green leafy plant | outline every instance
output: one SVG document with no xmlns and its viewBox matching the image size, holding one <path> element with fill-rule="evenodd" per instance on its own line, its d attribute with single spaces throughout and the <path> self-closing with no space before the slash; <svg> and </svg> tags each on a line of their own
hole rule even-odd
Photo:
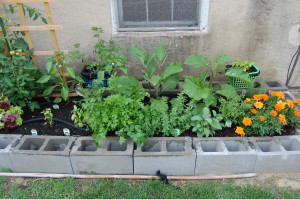
<svg viewBox="0 0 300 199">
<path fill-rule="evenodd" d="M 247 72 L 252 66 L 253 65 L 255 64 L 249 60 L 245 60 L 243 61 L 239 58 L 238 57 L 236 61 L 232 63 L 232 67 L 240 68 L 245 72 Z"/>
<path fill-rule="evenodd" d="M 116 71 L 116 69 L 118 69 L 122 71 L 126 74 L 127 74 L 127 70 L 125 66 L 126 59 L 124 55 L 120 53 L 121 49 L 123 49 L 119 46 L 116 46 L 114 41 L 112 40 L 107 41 L 101 38 L 102 32 L 103 34 L 103 29 L 100 27 L 92 27 L 92 31 L 94 32 L 93 37 L 97 40 L 94 46 L 94 51 L 93 51 L 96 56 L 95 60 L 90 60 L 86 58 L 85 54 L 81 53 L 79 50 L 80 44 L 77 43 L 73 46 L 77 49 L 75 51 L 70 53 L 70 57 L 73 61 L 82 60 L 85 64 L 90 72 L 90 73 L 102 71 L 106 71 L 107 72 L 111 75 L 115 75 Z"/>
<path fill-rule="evenodd" d="M 53 94 L 54 89 L 60 89 L 61 97 L 56 97 L 54 101 L 56 103 L 60 103 L 62 99 L 66 101 L 69 97 L 68 95 L 70 91 L 68 86 L 68 82 L 69 83 L 73 81 L 79 83 L 83 83 L 83 81 L 81 77 L 75 73 L 74 69 L 73 68 L 68 66 L 68 62 L 67 58 L 63 53 L 62 51 L 56 51 L 54 55 L 52 57 L 48 57 L 48 59 L 46 65 L 46 74 L 43 75 L 37 82 L 42 84 L 46 83 L 50 83 L 55 84 L 46 88 L 43 92 L 43 96 L 49 96 L 52 92 Z M 64 71 L 65 72 L 71 77 L 71 80 L 67 80 L 64 75 Z"/>
<path fill-rule="evenodd" d="M 207 107 L 202 108 L 204 109 L 198 109 L 196 114 L 191 118 L 191 121 L 192 131 L 198 134 L 196 135 L 199 137 L 207 136 L 206 137 L 214 135 L 216 130 L 221 130 L 224 125 L 221 121 L 223 120 L 223 118 L 221 114 L 216 114 L 218 113 L 214 110 L 211 110 Z"/>
<path fill-rule="evenodd" d="M 84 121 L 83 123 L 83 118 L 84 114 L 83 110 L 75 105 L 74 106 L 74 107 L 72 111 L 71 112 L 72 114 L 71 119 L 74 123 L 76 125 L 79 127 L 84 127 L 85 125 Z"/>
<path fill-rule="evenodd" d="M 155 96 L 157 99 L 162 90 L 170 90 L 175 89 L 178 84 L 180 76 L 180 73 L 183 69 L 181 64 L 177 62 L 172 62 L 166 65 L 165 64 L 167 57 L 166 49 L 164 45 L 160 44 L 156 47 L 154 52 L 150 54 L 147 54 L 147 51 L 137 46 L 133 46 L 128 49 L 128 51 L 133 57 L 141 62 L 145 70 L 142 70 L 144 79 L 154 88 L 155 92 Z"/>
<path fill-rule="evenodd" d="M 10 52 L 11 57 L 7 57 L 3 54 L 0 54 L 0 91 L 8 97 L 13 103 L 17 104 L 22 107 L 28 106 L 32 111 L 39 107 L 38 103 L 32 100 L 35 95 L 40 92 L 44 85 L 38 83 L 37 80 L 43 75 L 39 71 L 38 67 L 35 66 L 31 58 L 31 55 L 22 51 L 21 48 Z M 0 37 L 0 46 L 4 45 L 3 37 Z"/>
<path fill-rule="evenodd" d="M 23 121 L 21 117 L 21 116 L 23 113 L 23 111 L 21 107 L 17 106 L 12 106 L 10 101 L 9 101 L 7 97 L 2 95 L 0 98 L 0 129 L 5 129 L 3 130 L 8 131 L 13 128 L 14 128 L 19 125 L 21 125 Z"/>
<path fill-rule="evenodd" d="M 47 124 L 52 125 L 53 123 L 53 114 L 51 110 L 51 108 L 47 108 L 41 112 L 44 116 L 44 120 L 46 121 L 45 124 Z"/>
</svg>

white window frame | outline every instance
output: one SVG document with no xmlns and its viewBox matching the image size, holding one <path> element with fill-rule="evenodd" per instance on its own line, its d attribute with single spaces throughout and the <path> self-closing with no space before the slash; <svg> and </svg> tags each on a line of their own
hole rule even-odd
<svg viewBox="0 0 300 199">
<path fill-rule="evenodd" d="M 199 17 L 198 26 L 196 27 L 148 27 L 128 28 L 119 28 L 119 26 L 118 7 L 117 9 L 118 4 L 117 0 L 111 0 L 112 22 L 112 27 L 114 32 L 143 32 L 170 31 L 174 31 L 197 30 L 205 33 L 206 32 L 208 31 L 208 20 L 209 10 L 210 0 L 198 0 L 200 1 L 199 12 Z"/>
</svg>

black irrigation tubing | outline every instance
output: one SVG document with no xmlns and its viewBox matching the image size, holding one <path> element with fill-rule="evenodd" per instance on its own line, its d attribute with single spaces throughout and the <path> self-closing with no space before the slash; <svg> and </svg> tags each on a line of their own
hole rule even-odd
<svg viewBox="0 0 300 199">
<path fill-rule="evenodd" d="M 78 127 L 71 123 L 57 118 L 52 118 L 53 121 L 62 123 L 70 126 L 76 129 L 83 131 L 90 132 L 90 131 L 84 128 Z M 44 118 L 34 118 L 36 119 L 31 119 L 23 121 L 23 124 L 31 123 L 36 122 L 46 121 L 45 120 Z"/>
</svg>

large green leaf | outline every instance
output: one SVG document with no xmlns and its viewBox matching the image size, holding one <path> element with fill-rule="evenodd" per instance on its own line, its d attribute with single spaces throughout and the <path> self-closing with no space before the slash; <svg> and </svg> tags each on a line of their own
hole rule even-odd
<svg viewBox="0 0 300 199">
<path fill-rule="evenodd" d="M 216 93 L 221 95 L 227 98 L 228 99 L 232 99 L 236 97 L 238 95 L 234 87 L 228 84 L 224 84 L 221 86 L 221 90 L 216 91 Z"/>
<path fill-rule="evenodd" d="M 43 93 L 43 96 L 46 96 L 50 95 L 53 91 L 55 87 L 56 86 L 50 86 L 46 88 Z"/>
<path fill-rule="evenodd" d="M 151 85 L 151 86 L 156 87 L 159 82 L 160 84 L 161 78 L 161 77 L 157 75 L 152 76 L 149 80 L 148 80 Z"/>
<path fill-rule="evenodd" d="M 246 82 L 252 85 L 253 85 L 253 81 L 250 78 L 248 73 L 243 71 L 241 68 L 231 67 L 225 74 L 225 76 L 235 78 Z"/>
<path fill-rule="evenodd" d="M 139 81 L 135 78 L 137 77 L 131 76 L 119 76 L 121 77 L 117 77 L 111 81 L 110 82 L 110 87 L 118 89 L 125 89 L 125 90 L 131 87 L 139 87 L 141 86 Z"/>
<path fill-rule="evenodd" d="M 75 78 L 75 72 L 73 68 L 71 67 L 66 67 L 66 71 L 74 80 Z"/>
<path fill-rule="evenodd" d="M 172 75 L 179 73 L 183 71 L 182 65 L 180 63 L 176 62 L 172 62 L 170 63 L 166 66 L 164 70 L 163 79 L 165 79 Z"/>
<path fill-rule="evenodd" d="M 208 84 L 205 82 L 199 77 L 190 76 L 186 76 L 185 79 L 185 81 L 183 85 L 184 93 L 186 94 L 193 99 L 198 100 L 196 101 L 207 98 L 212 91 L 211 90 Z"/>
<path fill-rule="evenodd" d="M 29 47 L 25 40 L 23 38 L 20 38 L 16 39 L 14 44 L 13 45 L 15 48 L 23 50 L 24 52 L 28 52 L 29 51 Z"/>
<path fill-rule="evenodd" d="M 150 56 L 146 56 L 145 62 L 146 70 L 144 73 L 146 73 L 147 76 L 152 76 L 156 70 L 157 68 L 154 62 L 153 57 L 155 55 L 148 55 Z"/>
<path fill-rule="evenodd" d="M 39 83 L 45 83 L 49 81 L 52 76 L 50 75 L 44 75 L 38 80 L 36 81 Z"/>
<path fill-rule="evenodd" d="M 156 47 L 155 52 L 155 56 L 158 62 L 160 62 L 160 63 L 164 61 L 166 58 L 167 57 L 166 50 L 165 46 L 162 44 L 160 44 Z"/>
<path fill-rule="evenodd" d="M 222 64 L 228 60 L 229 58 L 229 56 L 225 54 L 222 54 L 218 56 L 216 60 L 217 65 L 218 64 Z"/>
<path fill-rule="evenodd" d="M 134 58 L 140 60 L 143 64 L 147 53 L 146 50 L 143 49 L 137 46 L 132 46 L 128 48 L 128 50 L 129 54 L 133 56 Z"/>
<path fill-rule="evenodd" d="M 46 69 L 48 73 L 50 73 L 52 69 L 53 65 L 54 64 L 50 61 L 49 60 L 46 64 Z"/>
<path fill-rule="evenodd" d="M 178 73 L 173 75 L 172 75 L 167 78 L 163 80 L 163 90 L 171 90 L 175 89 L 179 82 L 180 75 Z"/>
<path fill-rule="evenodd" d="M 206 57 L 202 55 L 192 54 L 194 55 L 192 55 L 185 60 L 184 64 L 188 65 L 193 66 L 196 68 L 203 67 L 203 66 L 207 66 L 209 62 L 209 59 Z"/>
<path fill-rule="evenodd" d="M 61 93 L 62 97 L 65 101 L 68 99 L 69 88 L 67 86 L 63 86 L 61 89 Z"/>
</svg>

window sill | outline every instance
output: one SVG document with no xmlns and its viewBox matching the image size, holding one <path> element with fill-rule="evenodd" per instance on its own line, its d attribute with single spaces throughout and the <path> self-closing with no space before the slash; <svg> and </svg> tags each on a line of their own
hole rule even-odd
<svg viewBox="0 0 300 199">
<path fill-rule="evenodd" d="M 173 36 L 171 37 L 178 36 L 196 36 L 207 35 L 208 33 L 208 31 L 200 31 L 199 29 L 197 30 L 170 30 L 152 31 L 123 31 L 113 32 L 113 36 L 118 37 L 135 36 L 139 37 L 140 36 L 144 37 L 151 36 L 151 37 L 156 36 Z"/>
</svg>

